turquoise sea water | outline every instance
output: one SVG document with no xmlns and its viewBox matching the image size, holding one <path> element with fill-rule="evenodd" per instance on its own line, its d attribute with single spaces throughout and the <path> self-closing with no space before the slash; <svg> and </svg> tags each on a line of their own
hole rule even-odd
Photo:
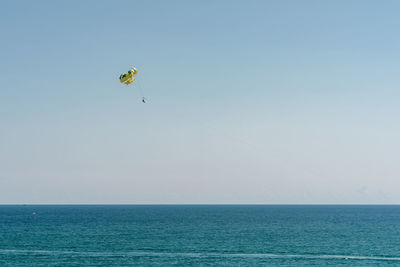
<svg viewBox="0 0 400 267">
<path fill-rule="evenodd" d="M 254 205 L 99 205 L 92 206 L 78 205 L 41 205 L 11 206 L 0 206 L 0 266 L 168 266 L 172 265 L 181 266 L 268 266 L 272 265 L 289 266 L 354 265 L 352 266 L 400 265 L 400 206 L 360 206 Z"/>
</svg>

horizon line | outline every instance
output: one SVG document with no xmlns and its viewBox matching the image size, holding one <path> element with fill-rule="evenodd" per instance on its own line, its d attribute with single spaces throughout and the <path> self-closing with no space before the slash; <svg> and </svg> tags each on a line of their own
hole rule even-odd
<svg viewBox="0 0 400 267">
<path fill-rule="evenodd" d="M 0 203 L 0 206 L 25 206 L 32 205 L 43 206 L 47 205 L 56 206 L 84 206 L 118 206 L 116 205 L 125 206 L 396 206 L 400 205 L 400 203 L 299 203 L 237 203 Z"/>
</svg>

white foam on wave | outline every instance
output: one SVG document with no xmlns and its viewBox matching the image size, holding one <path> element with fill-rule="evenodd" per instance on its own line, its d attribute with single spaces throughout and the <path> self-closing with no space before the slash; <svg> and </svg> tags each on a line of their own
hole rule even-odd
<svg viewBox="0 0 400 267">
<path fill-rule="evenodd" d="M 351 255 L 334 255 L 300 254 L 284 254 L 262 253 L 211 253 L 203 252 L 205 253 L 187 252 L 166 252 L 144 251 L 116 252 L 83 252 L 75 251 L 53 250 L 24 250 L 0 249 L 0 254 L 6 254 L 31 255 L 35 256 L 36 255 L 70 255 L 92 257 L 145 257 L 178 257 L 201 258 L 216 258 L 220 257 L 225 258 L 279 258 L 308 259 L 313 260 L 311 259 L 340 260 L 363 260 L 386 261 L 400 261 L 400 257 L 371 256 Z"/>
</svg>

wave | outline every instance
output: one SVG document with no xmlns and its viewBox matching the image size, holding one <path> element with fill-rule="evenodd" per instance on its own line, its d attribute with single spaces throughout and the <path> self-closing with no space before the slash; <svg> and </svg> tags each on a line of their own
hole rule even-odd
<svg viewBox="0 0 400 267">
<path fill-rule="evenodd" d="M 47 256 L 56 255 L 69 255 L 89 257 L 175 257 L 198 258 L 264 258 L 287 259 L 291 258 L 294 259 L 307 259 L 311 260 L 316 259 L 335 260 L 362 260 L 385 261 L 400 261 L 400 257 L 378 256 L 345 255 L 329 255 L 307 254 L 284 254 L 262 253 L 229 253 L 185 252 L 166 252 L 144 251 L 111 252 L 87 252 L 75 251 L 53 250 L 22 250 L 0 249 L 0 255 L 10 255 L 10 254 L 31 256 L 49 255 Z M 146 248 L 147 251 L 152 249 Z"/>
</svg>

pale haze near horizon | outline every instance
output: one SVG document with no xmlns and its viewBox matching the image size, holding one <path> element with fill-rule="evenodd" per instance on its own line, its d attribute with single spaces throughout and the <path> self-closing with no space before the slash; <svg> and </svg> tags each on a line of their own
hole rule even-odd
<svg viewBox="0 0 400 267">
<path fill-rule="evenodd" d="M 314 204 L 393 204 L 400 203 L 399 124 L 400 44 L 398 11 L 400 3 L 395 1 L 157 1 L 5 1 L 0 4 L 0 47 L 0 204 L 118 203 L 137 204 L 169 203 Z M 138 79 L 148 101 L 142 105 L 137 84 L 128 87 L 119 83 L 118 76 L 132 66 L 138 67 Z"/>
</svg>

